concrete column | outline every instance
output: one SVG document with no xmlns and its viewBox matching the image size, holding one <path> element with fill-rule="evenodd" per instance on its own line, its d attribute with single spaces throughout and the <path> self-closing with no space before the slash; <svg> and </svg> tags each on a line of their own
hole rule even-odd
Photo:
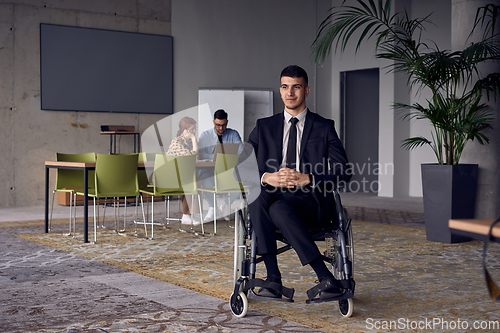
<svg viewBox="0 0 500 333">
<path fill-rule="evenodd" d="M 495 218 L 500 216 L 500 124 L 500 99 L 496 102 L 493 100 L 487 101 L 485 96 L 484 101 L 494 110 L 495 118 L 493 125 L 494 129 L 486 133 L 490 140 L 490 144 L 482 145 L 474 141 L 468 143 L 463 153 L 460 163 L 477 163 L 479 166 L 479 171 L 476 204 L 475 218 Z M 494 3 L 494 0 L 452 0 L 452 26 L 451 33 L 453 50 L 462 50 L 466 45 L 466 41 L 473 26 L 477 8 L 484 6 L 489 3 Z M 494 72 L 500 72 L 500 68 L 499 64 L 488 64 L 480 68 L 484 75 Z M 481 37 L 479 33 L 472 36 L 468 43 L 476 41 Z M 500 29 L 499 25 L 496 29 Z"/>
</svg>

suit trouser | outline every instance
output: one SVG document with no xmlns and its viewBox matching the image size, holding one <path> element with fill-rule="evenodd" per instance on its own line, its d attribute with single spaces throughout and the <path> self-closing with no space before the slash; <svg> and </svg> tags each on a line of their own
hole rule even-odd
<svg viewBox="0 0 500 333">
<path fill-rule="evenodd" d="M 253 228 L 256 234 L 257 240 L 257 250 L 258 254 L 277 254 L 276 234 L 276 229 L 280 230 L 285 238 L 296 251 L 302 264 L 306 265 L 321 256 L 317 246 L 313 240 L 308 230 L 320 226 L 317 220 L 318 204 L 312 194 L 300 191 L 295 192 L 278 189 L 272 189 L 275 191 L 266 191 L 264 188 L 257 199 L 249 205 L 249 210 Z"/>
</svg>

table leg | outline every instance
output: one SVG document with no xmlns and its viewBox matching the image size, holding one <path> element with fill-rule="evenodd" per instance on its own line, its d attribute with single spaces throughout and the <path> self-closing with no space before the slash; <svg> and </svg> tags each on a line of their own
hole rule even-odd
<svg viewBox="0 0 500 333">
<path fill-rule="evenodd" d="M 112 139 L 112 135 L 110 135 L 110 150 L 109 151 L 111 155 L 112 152 L 112 146 L 113 140 Z"/>
<path fill-rule="evenodd" d="M 88 168 L 85 167 L 84 170 L 84 222 L 83 220 L 84 226 L 84 243 L 88 243 L 88 192 Z"/>
<path fill-rule="evenodd" d="M 45 233 L 48 233 L 49 231 L 48 219 L 49 197 L 49 172 L 50 168 L 47 166 L 45 166 Z"/>
</svg>

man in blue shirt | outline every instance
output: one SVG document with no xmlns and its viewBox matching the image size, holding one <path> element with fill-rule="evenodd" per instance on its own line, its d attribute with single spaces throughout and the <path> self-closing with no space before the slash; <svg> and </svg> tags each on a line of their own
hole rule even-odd
<svg viewBox="0 0 500 333">
<path fill-rule="evenodd" d="M 214 119 L 213 121 L 214 127 L 201 133 L 198 144 L 199 144 L 199 158 L 203 160 L 212 160 L 217 143 L 225 144 L 226 143 L 239 143 L 240 147 L 237 153 L 241 153 L 243 146 L 241 138 L 239 134 L 236 130 L 227 127 L 228 121 L 228 115 L 224 110 L 220 109 L 214 113 Z M 213 188 L 214 186 L 213 169 L 201 169 L 199 176 L 202 181 L 202 186 L 205 188 Z M 208 222 L 213 221 L 214 215 L 213 198 L 212 194 L 209 194 L 208 200 L 209 209 L 204 219 L 204 222 Z M 229 212 L 223 212 L 225 219 L 229 219 Z"/>
</svg>

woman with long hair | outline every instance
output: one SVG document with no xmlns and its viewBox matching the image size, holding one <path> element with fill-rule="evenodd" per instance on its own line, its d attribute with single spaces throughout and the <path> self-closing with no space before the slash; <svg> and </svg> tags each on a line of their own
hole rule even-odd
<svg viewBox="0 0 500 333">
<path fill-rule="evenodd" d="M 183 117 L 179 122 L 179 129 L 176 138 L 173 139 L 166 154 L 169 155 L 179 156 L 192 155 L 198 155 L 198 145 L 197 140 L 195 135 L 196 131 L 196 122 L 193 118 L 187 117 Z M 182 199 L 183 215 L 181 219 L 181 224 L 192 224 L 197 225 L 201 223 L 198 221 L 191 220 L 190 211 L 186 196 L 182 195 Z"/>
</svg>

